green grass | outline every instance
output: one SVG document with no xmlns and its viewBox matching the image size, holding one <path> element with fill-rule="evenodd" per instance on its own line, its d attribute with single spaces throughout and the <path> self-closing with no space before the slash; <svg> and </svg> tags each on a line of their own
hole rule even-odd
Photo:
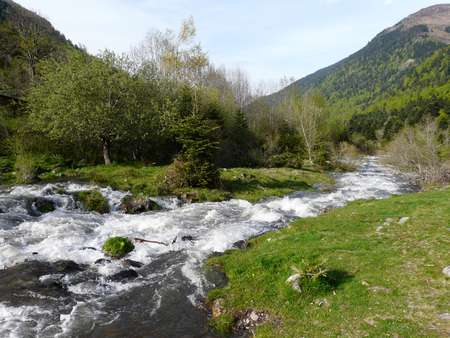
<svg viewBox="0 0 450 338">
<path fill-rule="evenodd" d="M 302 170 L 285 168 L 267 169 L 235 168 L 231 169 L 223 169 L 221 173 L 222 189 L 196 189 L 190 188 L 177 190 L 172 193 L 179 195 L 186 193 L 196 193 L 198 201 L 221 201 L 231 198 L 245 199 L 253 202 L 265 198 L 276 196 L 282 196 L 295 191 L 306 190 L 312 190 L 315 183 L 333 184 L 333 180 L 326 173 L 310 170 Z M 73 169 L 66 169 L 56 176 L 52 174 L 44 175 L 43 180 L 64 179 L 72 179 L 89 181 L 102 185 L 107 185 L 119 190 L 130 191 L 134 194 L 142 194 L 152 196 L 160 195 L 164 192 L 160 188 L 168 167 L 164 166 L 137 166 L 115 165 L 106 166 L 102 165 Z"/>
<path fill-rule="evenodd" d="M 221 178 L 225 189 L 229 191 L 237 198 L 255 202 L 264 198 L 275 196 L 279 197 L 297 191 L 311 190 L 313 185 L 318 183 L 327 184 L 334 184 L 333 180 L 327 175 L 318 171 L 294 169 L 288 168 L 261 168 L 257 169 L 247 168 L 234 168 L 232 169 L 225 169 L 222 171 Z"/>
<path fill-rule="evenodd" d="M 222 329 L 239 310 L 252 309 L 269 312 L 273 320 L 257 328 L 256 337 L 434 337 L 447 336 L 450 332 L 450 322 L 439 318 L 440 313 L 450 312 L 450 280 L 442 273 L 442 269 L 450 264 L 450 188 L 440 190 L 394 197 L 379 201 L 357 201 L 344 208 L 333 210 L 322 216 L 297 221 L 281 231 L 266 234 L 251 241 L 249 249 L 244 251 L 230 250 L 222 256 L 210 258 L 208 264 L 221 266 L 230 280 L 226 288 L 210 291 L 209 300 L 223 298 L 225 314 L 211 325 Z M 327 283 L 318 284 L 299 293 L 291 289 L 285 281 L 293 273 L 292 266 L 299 266 L 304 262 L 323 261 L 329 270 Z M 408 222 L 402 225 L 398 223 L 400 217 L 411 217 Z M 394 222 L 379 229 L 387 218 L 393 218 Z"/>
</svg>

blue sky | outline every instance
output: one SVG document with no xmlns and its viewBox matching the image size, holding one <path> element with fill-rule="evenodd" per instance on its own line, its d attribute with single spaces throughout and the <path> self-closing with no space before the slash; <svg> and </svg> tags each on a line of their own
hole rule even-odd
<svg viewBox="0 0 450 338">
<path fill-rule="evenodd" d="M 246 70 L 254 84 L 263 81 L 274 81 L 285 76 L 299 78 L 338 61 L 361 48 L 380 31 L 393 25 L 406 16 L 420 9 L 444 1 L 417 0 L 273 0 L 72 0 L 15 0 L 20 4 L 45 16 L 73 42 L 85 45 L 91 53 L 107 48 L 120 52 L 124 52 L 144 38 L 146 32 L 154 28 L 163 30 L 167 28 L 176 30 L 183 19 L 192 15 L 197 25 L 198 39 L 216 65 L 223 65 L 230 68 L 238 66 Z"/>
</svg>

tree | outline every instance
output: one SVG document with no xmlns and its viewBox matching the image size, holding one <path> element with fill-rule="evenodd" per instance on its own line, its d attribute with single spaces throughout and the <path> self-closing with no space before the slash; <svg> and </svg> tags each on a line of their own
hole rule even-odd
<svg viewBox="0 0 450 338">
<path fill-rule="evenodd" d="M 165 116 L 165 125 L 168 131 L 173 134 L 182 147 L 181 151 L 168 174 L 167 183 L 173 188 L 188 187 L 216 187 L 220 179 L 220 174 L 215 162 L 219 141 L 220 120 L 219 111 L 220 107 L 214 102 L 209 101 L 209 97 L 203 94 L 200 98 L 195 98 L 192 88 L 186 85 L 181 87 L 179 99 L 175 108 Z M 199 108 L 194 108 L 197 103 Z M 194 101 L 199 99 L 199 102 Z"/>
<path fill-rule="evenodd" d="M 59 142 L 69 142 L 76 144 L 87 142 L 98 144 L 101 148 L 104 161 L 107 165 L 111 163 L 110 150 L 113 143 L 124 139 L 128 134 L 133 133 L 132 124 L 138 104 L 135 92 L 133 90 L 134 79 L 122 70 L 115 67 L 113 61 L 115 57 L 112 53 L 106 52 L 99 58 L 92 57 L 79 53 L 73 53 L 67 63 L 46 62 L 41 66 L 42 80 L 31 89 L 27 97 L 28 107 L 31 113 L 30 118 L 35 129 L 46 134 L 52 139 Z"/>
<path fill-rule="evenodd" d="M 322 96 L 314 92 L 310 92 L 303 97 L 296 93 L 292 93 L 287 100 L 287 108 L 286 106 L 287 119 L 291 121 L 302 137 L 306 150 L 309 162 L 313 162 L 314 156 L 314 152 L 320 144 L 325 128 L 324 122 L 325 118 L 325 102 Z"/>
<path fill-rule="evenodd" d="M 448 157 L 441 154 L 440 151 L 441 144 L 439 141 L 439 128 L 436 121 L 431 118 L 427 118 L 421 125 L 414 127 L 405 127 L 393 140 L 386 148 L 387 155 L 386 161 L 402 170 L 416 174 L 419 182 L 423 184 L 448 182 L 450 179 L 450 169 L 448 165 Z"/>
</svg>

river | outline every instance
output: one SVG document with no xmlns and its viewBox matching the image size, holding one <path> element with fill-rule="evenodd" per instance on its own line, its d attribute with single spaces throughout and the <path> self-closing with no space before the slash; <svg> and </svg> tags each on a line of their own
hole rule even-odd
<svg viewBox="0 0 450 338">
<path fill-rule="evenodd" d="M 156 198 L 165 210 L 137 215 L 127 215 L 117 210 L 124 193 L 107 188 L 101 188 L 101 193 L 108 199 L 113 211 L 105 215 L 84 212 L 76 208 L 70 192 L 92 189 L 91 185 L 70 183 L 18 186 L 0 191 L 0 337 L 214 337 L 208 330 L 206 313 L 199 305 L 207 290 L 215 286 L 213 277 L 206 278 L 202 264 L 209 255 L 232 248 L 234 243 L 284 226 L 295 218 L 315 216 L 330 208 L 342 207 L 350 201 L 361 199 L 378 199 L 409 191 L 407 180 L 381 165 L 374 156 L 363 159 L 357 171 L 336 175 L 336 189 L 326 192 L 298 192 L 282 198 L 275 198 L 254 204 L 239 199 L 217 203 L 180 204 L 175 198 Z M 136 243 L 136 249 L 123 261 L 109 261 L 101 251 L 102 244 L 109 236 L 123 236 L 167 242 L 168 246 L 146 243 Z M 52 200 L 57 207 L 55 211 L 41 215 L 33 207 L 37 197 Z"/>
</svg>

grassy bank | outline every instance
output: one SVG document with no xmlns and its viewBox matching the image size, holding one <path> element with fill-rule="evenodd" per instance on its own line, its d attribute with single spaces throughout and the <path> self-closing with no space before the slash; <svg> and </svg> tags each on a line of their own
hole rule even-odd
<svg viewBox="0 0 450 338">
<path fill-rule="evenodd" d="M 379 201 L 357 201 L 344 208 L 331 211 L 319 217 L 299 220 L 287 228 L 252 240 L 248 249 L 244 251 L 231 250 L 219 257 L 210 258 L 209 264 L 221 266 L 229 279 L 228 287 L 211 291 L 209 296 L 211 303 L 221 304 L 220 314 L 211 324 L 224 333 L 235 325 L 237 316 L 244 311 L 251 309 L 268 313 L 269 320 L 256 328 L 256 337 L 441 337 L 450 334 L 450 321 L 442 318 L 442 314 L 450 312 L 450 280 L 442 272 L 444 267 L 450 265 L 450 245 L 449 236 L 450 214 L 450 188 L 442 190 L 394 197 Z M 328 271 L 327 276 L 314 281 L 299 282 L 303 292 L 294 291 L 285 281 L 294 273 L 292 267 L 298 267 L 320 261 Z M 410 217 L 405 223 L 399 222 L 401 217 Z"/>
<path fill-rule="evenodd" d="M 172 192 L 178 195 L 187 194 L 194 194 L 199 201 L 220 201 L 231 198 L 245 199 L 254 202 L 264 198 L 275 196 L 282 196 L 295 191 L 306 190 L 312 190 L 314 184 L 333 184 L 333 180 L 330 176 L 323 172 L 307 169 L 303 170 L 286 168 L 275 168 L 271 169 L 261 168 L 256 169 L 248 168 L 235 168 L 231 169 L 222 169 L 221 174 L 222 185 L 220 189 L 182 189 Z M 45 182 L 57 179 L 69 179 L 86 181 L 109 186 L 119 190 L 130 191 L 135 194 L 141 193 L 152 196 L 163 194 L 162 183 L 168 167 L 164 166 L 134 166 L 113 165 L 109 166 L 95 166 L 76 169 L 67 169 L 62 171 L 57 175 L 52 173 L 46 174 L 41 177 Z"/>
</svg>

